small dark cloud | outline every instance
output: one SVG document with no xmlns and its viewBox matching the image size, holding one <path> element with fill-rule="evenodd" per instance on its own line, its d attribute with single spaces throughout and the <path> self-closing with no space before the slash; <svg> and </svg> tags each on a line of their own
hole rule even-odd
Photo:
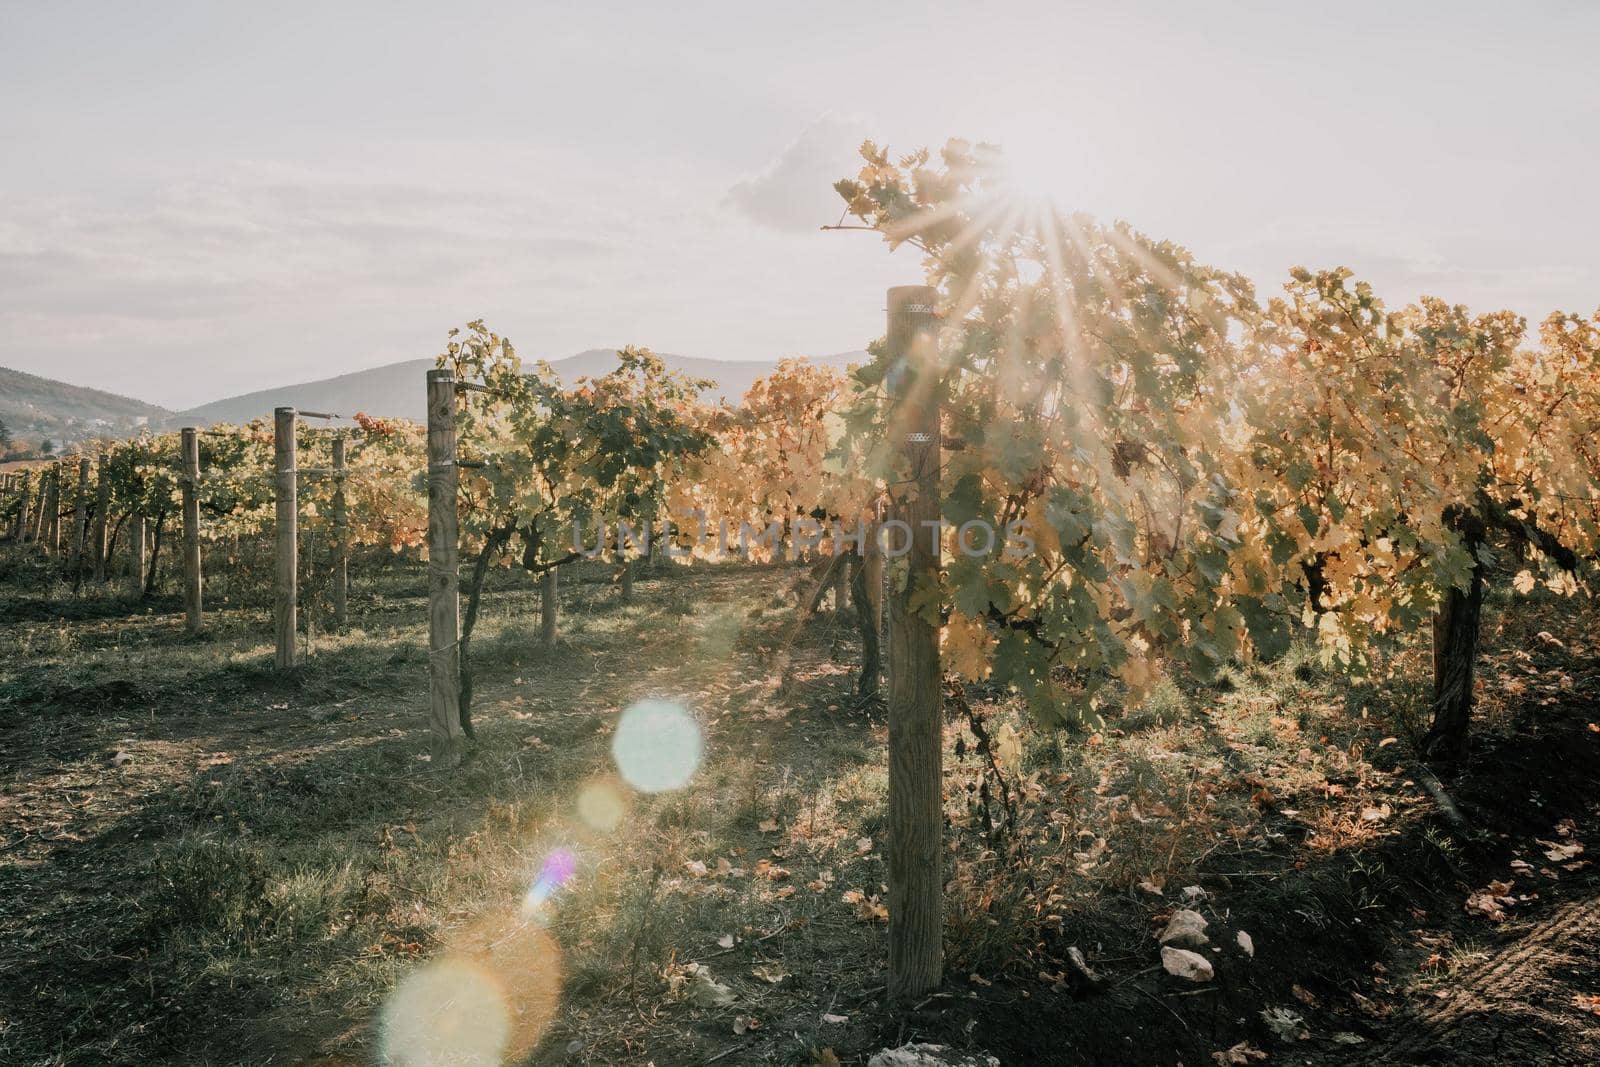
<svg viewBox="0 0 1600 1067">
<path fill-rule="evenodd" d="M 829 114 L 814 121 L 801 132 L 765 170 L 732 186 L 724 201 L 758 223 L 784 232 L 810 232 L 838 217 L 842 205 L 832 188 L 833 183 L 857 170 L 857 148 L 867 135 L 862 122 Z"/>
</svg>

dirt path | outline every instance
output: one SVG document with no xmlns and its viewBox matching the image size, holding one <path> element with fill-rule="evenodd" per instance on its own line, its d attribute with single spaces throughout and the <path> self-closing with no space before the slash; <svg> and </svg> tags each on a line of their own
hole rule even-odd
<svg viewBox="0 0 1600 1067">
<path fill-rule="evenodd" d="M 1574 990 L 1600 991 L 1600 897 L 1591 897 L 1561 906 L 1549 917 L 1532 925 L 1450 989 L 1439 991 L 1434 1001 L 1403 1020 L 1387 1040 L 1370 1051 L 1361 1062 L 1376 1064 L 1592 1064 L 1600 1062 L 1600 1017 L 1573 1004 Z"/>
</svg>

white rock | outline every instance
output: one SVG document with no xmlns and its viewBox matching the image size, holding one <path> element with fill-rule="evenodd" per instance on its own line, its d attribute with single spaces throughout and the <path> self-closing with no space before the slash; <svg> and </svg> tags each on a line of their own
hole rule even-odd
<svg viewBox="0 0 1600 1067">
<path fill-rule="evenodd" d="M 1208 982 L 1214 978 L 1214 970 L 1209 960 L 1192 951 L 1164 946 L 1161 951 L 1162 964 L 1167 973 L 1194 982 Z"/>
<path fill-rule="evenodd" d="M 1159 943 L 1198 948 L 1208 943 L 1208 938 L 1204 931 L 1207 925 L 1207 920 L 1197 912 L 1190 909 L 1178 909 L 1172 916 L 1166 928 L 1159 937 Z"/>
<path fill-rule="evenodd" d="M 985 1054 L 960 1053 L 941 1045 L 916 1043 L 909 1043 L 896 1049 L 885 1049 L 873 1055 L 868 1062 L 868 1067 L 1000 1067 L 1000 1061 L 995 1057 Z"/>
<path fill-rule="evenodd" d="M 1254 951 L 1253 940 L 1248 932 L 1241 930 L 1236 933 L 1236 943 L 1249 957 L 1254 958 Z"/>
</svg>

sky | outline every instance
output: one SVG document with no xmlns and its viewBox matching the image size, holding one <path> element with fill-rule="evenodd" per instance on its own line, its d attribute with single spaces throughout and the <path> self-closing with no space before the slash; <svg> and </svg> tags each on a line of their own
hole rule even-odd
<svg viewBox="0 0 1600 1067">
<path fill-rule="evenodd" d="M 901 151 L 958 137 L 1001 143 L 1064 207 L 1127 221 L 1276 291 L 1290 267 L 1348 265 L 1397 307 L 1425 293 L 1485 310 L 1507 306 L 1536 320 L 1554 308 L 1591 313 L 1600 305 L 1600 67 L 1600 5 L 1584 3 L 1104 3 L 562 3 L 79 3 L 68 0 L 0 0 L 0 365 L 182 408 L 236 393 L 437 353 L 449 328 L 480 316 L 528 355 L 555 359 L 587 348 L 640 344 L 688 355 L 741 360 L 856 350 L 882 331 L 884 288 L 921 280 L 914 251 L 889 252 L 873 235 L 820 231 L 840 213 L 831 182 L 856 170 L 855 147 L 867 136 Z"/>
</svg>

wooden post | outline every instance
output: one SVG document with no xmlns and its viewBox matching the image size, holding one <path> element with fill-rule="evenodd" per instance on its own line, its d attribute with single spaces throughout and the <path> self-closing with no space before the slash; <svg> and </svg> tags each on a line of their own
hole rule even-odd
<svg viewBox="0 0 1600 1067">
<path fill-rule="evenodd" d="M 345 485 L 346 467 L 346 438 L 337 435 L 332 442 L 332 465 L 334 488 L 331 504 L 334 537 L 332 573 L 332 603 L 334 628 L 341 632 L 347 628 L 348 562 L 349 548 L 349 535 Z"/>
<path fill-rule="evenodd" d="M 463 737 L 460 719 L 460 688 L 458 534 L 455 408 L 455 379 L 451 370 L 437 369 L 427 373 L 429 521 L 428 525 L 429 559 L 430 698 L 433 760 L 435 767 L 454 766 L 459 760 Z"/>
<path fill-rule="evenodd" d="M 31 521 L 31 532 L 28 539 L 38 548 L 42 548 L 42 544 L 47 528 L 46 515 L 49 504 L 49 487 L 50 471 L 41 469 L 39 477 L 35 513 Z"/>
<path fill-rule="evenodd" d="M 22 472 L 17 516 L 13 528 L 13 538 L 16 542 L 21 543 L 27 540 L 30 534 L 31 476 L 31 471 Z"/>
<path fill-rule="evenodd" d="M 45 523 L 44 545 L 46 552 L 53 555 L 59 553 L 60 545 L 60 514 L 62 479 L 62 467 L 59 463 L 51 468 L 47 510 L 44 517 Z"/>
<path fill-rule="evenodd" d="M 200 478 L 200 468 L 197 427 L 186 427 L 181 429 L 183 558 L 184 598 L 186 617 L 186 629 L 191 634 L 198 634 L 203 626 L 203 605 L 202 566 L 198 491 Z"/>
<path fill-rule="evenodd" d="M 557 643 L 559 602 L 558 591 L 558 568 L 553 567 L 543 572 L 541 579 L 541 643 L 544 649 L 553 649 Z"/>
<path fill-rule="evenodd" d="M 940 461 L 939 374 L 935 288 L 908 285 L 888 290 L 888 359 L 905 361 L 891 428 L 893 446 L 901 450 L 909 480 L 896 483 L 889 513 L 912 531 L 906 583 L 891 595 L 890 676 L 888 708 L 888 810 L 889 950 L 888 991 L 891 999 L 904 1005 L 938 988 L 942 979 L 943 802 L 942 797 L 942 703 L 937 624 L 911 608 L 917 596 L 939 582 Z"/>
<path fill-rule="evenodd" d="M 298 517 L 296 455 L 296 410 L 292 407 L 278 407 L 274 414 L 274 449 L 276 484 L 276 566 L 275 587 L 276 667 L 281 670 L 293 668 L 297 662 L 297 608 L 298 552 L 297 521 Z"/>
<path fill-rule="evenodd" d="M 87 547 L 89 500 L 89 480 L 91 465 L 88 455 L 81 455 L 78 460 L 73 512 L 74 516 L 69 568 L 76 588 L 81 577 Z"/>
<path fill-rule="evenodd" d="M 135 598 L 142 598 L 145 590 L 146 578 L 146 541 L 147 523 L 143 512 L 135 512 L 130 519 L 129 567 L 130 589 Z"/>
<path fill-rule="evenodd" d="M 625 604 L 633 602 L 634 596 L 635 565 L 633 559 L 623 558 L 622 563 L 622 569 L 620 581 L 621 595 L 621 602 Z"/>
<path fill-rule="evenodd" d="M 107 562 L 110 500 L 111 488 L 108 469 L 110 457 L 109 446 L 102 445 L 97 457 L 96 481 L 95 526 L 92 544 L 94 555 L 93 577 L 96 583 L 105 583 L 107 575 Z"/>
</svg>

